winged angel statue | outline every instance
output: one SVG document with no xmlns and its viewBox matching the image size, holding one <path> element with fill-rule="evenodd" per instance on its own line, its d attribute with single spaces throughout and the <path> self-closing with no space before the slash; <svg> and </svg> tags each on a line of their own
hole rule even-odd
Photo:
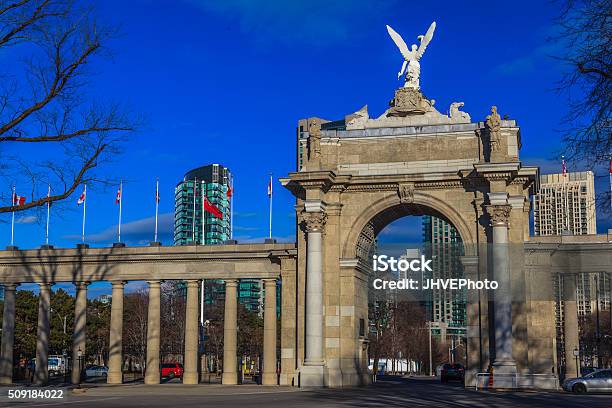
<svg viewBox="0 0 612 408">
<path fill-rule="evenodd" d="M 420 44 L 419 45 L 413 44 L 410 51 L 400 35 L 392 28 L 388 24 L 386 27 L 390 36 L 399 49 L 404 58 L 404 61 L 401 69 L 398 75 L 398 80 L 405 72 L 405 82 L 404 87 L 419 90 L 420 86 L 419 82 L 420 76 L 420 60 L 425 51 L 427 46 L 433 37 L 436 26 L 435 20 L 430 26 L 425 35 L 419 35 L 417 38 Z"/>
</svg>

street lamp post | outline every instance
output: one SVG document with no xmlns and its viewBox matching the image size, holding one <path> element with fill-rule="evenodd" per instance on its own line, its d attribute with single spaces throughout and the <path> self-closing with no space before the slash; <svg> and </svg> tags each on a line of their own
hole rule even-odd
<svg viewBox="0 0 612 408">
<path fill-rule="evenodd" d="M 78 384 L 78 388 L 82 387 L 81 386 L 82 378 L 82 358 L 83 352 L 79 346 L 78 352 L 77 350 L 78 362 L 79 377 Z"/>
<path fill-rule="evenodd" d="M 576 347 L 573 351 L 573 353 L 575 357 L 576 368 L 577 376 L 580 377 L 579 362 L 579 349 Z"/>
</svg>

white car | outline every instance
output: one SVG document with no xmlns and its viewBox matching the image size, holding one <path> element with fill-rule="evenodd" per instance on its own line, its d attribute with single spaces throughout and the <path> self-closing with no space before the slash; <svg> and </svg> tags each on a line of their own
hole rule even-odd
<svg viewBox="0 0 612 408">
<path fill-rule="evenodd" d="M 87 377 L 106 377 L 108 373 L 108 368 L 104 366 L 91 366 L 85 369 L 86 378 Z"/>
</svg>

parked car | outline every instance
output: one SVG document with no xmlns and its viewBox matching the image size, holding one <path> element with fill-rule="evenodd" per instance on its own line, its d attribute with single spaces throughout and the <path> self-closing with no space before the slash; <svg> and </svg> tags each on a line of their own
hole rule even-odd
<svg viewBox="0 0 612 408">
<path fill-rule="evenodd" d="M 612 369 L 601 369 L 603 370 L 598 370 L 578 378 L 571 378 L 564 381 L 562 386 L 565 391 L 577 393 L 598 392 L 612 392 Z"/>
<path fill-rule="evenodd" d="M 463 382 L 464 380 L 464 367 L 460 364 L 457 363 L 453 364 L 447 363 L 442 366 L 442 369 L 440 374 L 441 382 L 446 383 L 451 380 Z"/>
<path fill-rule="evenodd" d="M 108 373 L 108 368 L 104 366 L 99 366 L 96 365 L 92 366 L 86 367 L 85 372 L 86 377 L 107 377 Z"/>
<path fill-rule="evenodd" d="M 182 364 L 178 363 L 163 363 L 161 369 L 161 375 L 162 377 L 173 378 L 178 378 L 182 379 L 184 370 Z"/>
</svg>

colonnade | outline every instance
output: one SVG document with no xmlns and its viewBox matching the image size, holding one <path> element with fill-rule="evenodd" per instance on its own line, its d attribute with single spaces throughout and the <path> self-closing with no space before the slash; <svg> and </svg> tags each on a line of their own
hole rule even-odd
<svg viewBox="0 0 612 408">
<path fill-rule="evenodd" d="M 238 384 L 237 352 L 238 316 L 238 279 L 225 280 L 225 304 L 223 369 L 222 384 Z M 198 384 L 199 300 L 199 280 L 186 280 L 187 287 L 183 384 Z M 262 385 L 277 385 L 277 348 L 276 279 L 264 279 L 265 296 L 264 303 L 264 335 Z M 160 384 L 160 344 L 161 280 L 148 281 L 149 289 L 145 384 Z M 124 281 L 112 281 L 112 292 L 107 383 L 118 384 L 123 382 L 122 368 L 123 364 L 122 344 Z M 48 356 L 50 329 L 50 304 L 52 283 L 39 283 L 40 294 L 39 299 L 34 384 L 43 385 L 48 382 Z M 11 384 L 13 380 L 13 352 L 15 332 L 15 304 L 17 284 L 5 284 L 5 295 L 2 328 L 2 342 L 0 348 L 0 384 Z M 88 282 L 75 282 L 76 291 L 75 314 L 72 351 L 73 357 L 72 383 L 80 383 L 81 366 L 86 350 L 86 325 L 87 291 Z"/>
</svg>

